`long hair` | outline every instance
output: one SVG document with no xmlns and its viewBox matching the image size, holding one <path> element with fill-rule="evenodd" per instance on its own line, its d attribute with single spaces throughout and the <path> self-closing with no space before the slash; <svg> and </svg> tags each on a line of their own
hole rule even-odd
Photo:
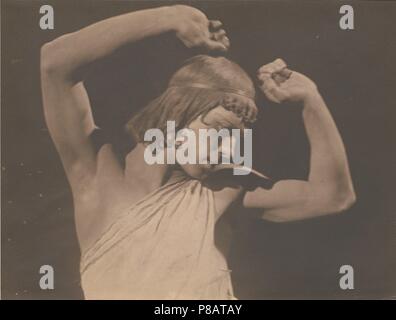
<svg viewBox="0 0 396 320">
<path fill-rule="evenodd" d="M 254 102 L 255 91 L 253 82 L 244 70 L 237 64 L 223 57 L 213 57 L 205 55 L 198 55 L 187 60 L 175 73 L 171 78 L 166 90 L 129 120 L 126 126 L 126 131 L 138 142 L 143 141 L 145 132 L 149 129 L 156 128 L 165 131 L 167 121 L 175 120 L 176 130 L 184 128 L 200 115 L 205 115 L 214 108 L 221 105 L 237 114 L 247 122 L 253 122 L 257 113 L 257 108 Z"/>
</svg>

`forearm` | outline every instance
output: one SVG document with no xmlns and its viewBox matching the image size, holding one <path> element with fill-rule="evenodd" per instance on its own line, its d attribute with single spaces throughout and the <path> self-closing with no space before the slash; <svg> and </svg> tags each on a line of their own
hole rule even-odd
<svg viewBox="0 0 396 320">
<path fill-rule="evenodd" d="M 158 35 L 172 30 L 172 19 L 170 16 L 170 7 L 162 7 L 146 10 L 138 11 L 110 18 L 91 25 L 73 33 L 62 36 L 47 44 L 42 49 L 42 63 L 42 67 L 48 71 L 56 71 L 66 76 L 74 75 L 75 71 L 88 64 L 109 55 L 119 48 L 127 44 L 139 41 L 144 38 Z"/>
<path fill-rule="evenodd" d="M 320 94 L 316 92 L 311 94 L 305 99 L 303 113 L 303 118 L 311 150 L 310 161 L 309 181 L 315 189 L 323 190 L 325 193 L 349 196 L 354 197 L 353 191 L 353 187 L 346 154 L 342 140 L 335 123 Z"/>
</svg>

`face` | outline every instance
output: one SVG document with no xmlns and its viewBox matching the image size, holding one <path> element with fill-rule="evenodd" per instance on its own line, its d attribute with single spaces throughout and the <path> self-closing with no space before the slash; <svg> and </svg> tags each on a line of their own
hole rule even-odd
<svg viewBox="0 0 396 320">
<path fill-rule="evenodd" d="M 195 132 L 196 159 L 195 164 L 184 164 L 179 166 L 190 176 L 197 179 L 204 179 L 212 173 L 227 167 L 233 167 L 229 164 L 221 164 L 222 156 L 224 154 L 230 155 L 231 149 L 230 151 L 231 144 L 229 140 L 217 139 L 211 139 L 217 142 L 211 145 L 209 137 L 207 140 L 206 147 L 206 156 L 204 153 L 202 160 L 199 151 L 200 146 L 199 141 L 199 130 L 202 129 L 228 130 L 230 138 L 232 133 L 231 129 L 240 129 L 240 132 L 243 133 L 244 125 L 243 119 L 237 116 L 234 112 L 227 110 L 223 106 L 219 106 L 209 111 L 205 116 L 201 116 L 191 122 L 188 127 L 191 130 Z M 210 163 L 210 154 L 212 154 L 212 159 L 217 156 L 218 160 L 218 164 Z M 206 160 L 208 164 L 202 164 L 200 163 Z M 180 142 L 181 145 L 184 142 Z"/>
</svg>

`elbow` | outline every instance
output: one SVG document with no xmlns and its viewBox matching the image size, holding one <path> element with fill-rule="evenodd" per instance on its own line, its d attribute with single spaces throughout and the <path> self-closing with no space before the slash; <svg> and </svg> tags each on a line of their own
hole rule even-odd
<svg viewBox="0 0 396 320">
<path fill-rule="evenodd" d="M 349 209 L 350 208 L 355 204 L 357 197 L 356 199 L 356 195 L 354 191 L 355 190 L 351 190 L 348 194 L 344 199 L 340 206 L 340 211 L 338 212 L 342 212 Z"/>
<path fill-rule="evenodd" d="M 62 74 L 65 68 L 65 62 L 66 60 L 64 56 L 64 45 L 62 40 L 58 38 L 50 42 L 46 43 L 41 47 L 40 54 L 40 70 L 42 74 L 52 75 L 57 74 Z"/>
<path fill-rule="evenodd" d="M 52 73 L 57 69 L 56 64 L 56 55 L 53 41 L 51 42 L 46 43 L 41 47 L 40 54 L 40 69 L 42 73 Z"/>
<path fill-rule="evenodd" d="M 353 189 L 354 188 L 348 188 L 348 190 L 340 191 L 335 194 L 332 198 L 330 202 L 330 210 L 327 210 L 333 213 L 340 213 L 344 212 L 352 207 L 356 201 L 356 195 Z"/>
</svg>

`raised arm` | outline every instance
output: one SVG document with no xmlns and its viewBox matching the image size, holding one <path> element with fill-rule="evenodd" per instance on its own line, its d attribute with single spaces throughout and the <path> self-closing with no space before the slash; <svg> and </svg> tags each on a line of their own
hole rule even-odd
<svg viewBox="0 0 396 320">
<path fill-rule="evenodd" d="M 307 181 L 291 180 L 286 180 L 276 183 L 271 190 L 258 189 L 246 193 L 243 201 L 245 206 L 251 208 L 264 208 L 262 216 L 265 219 L 279 222 L 303 219 L 343 211 L 350 207 L 355 202 L 355 195 L 345 150 L 342 140 L 332 117 L 314 83 L 304 75 L 289 70 L 280 58 L 273 62 L 260 68 L 258 75 L 262 89 L 267 97 L 271 100 L 278 103 L 286 101 L 299 102 L 303 103 L 303 119 L 311 149 L 309 177 Z"/>
<path fill-rule="evenodd" d="M 87 94 L 82 81 L 82 71 L 84 66 L 109 55 L 124 45 L 167 32 L 174 32 L 187 47 L 203 47 L 209 50 L 227 50 L 229 44 L 219 21 L 208 21 L 205 15 L 199 10 L 186 6 L 172 6 L 138 11 L 107 19 L 89 26 L 76 32 L 62 36 L 44 45 L 41 50 L 41 77 L 44 112 L 47 125 L 60 155 L 68 177 L 71 182 L 94 176 L 96 168 L 96 154 L 89 138 L 90 134 L 95 127 Z"/>
</svg>

